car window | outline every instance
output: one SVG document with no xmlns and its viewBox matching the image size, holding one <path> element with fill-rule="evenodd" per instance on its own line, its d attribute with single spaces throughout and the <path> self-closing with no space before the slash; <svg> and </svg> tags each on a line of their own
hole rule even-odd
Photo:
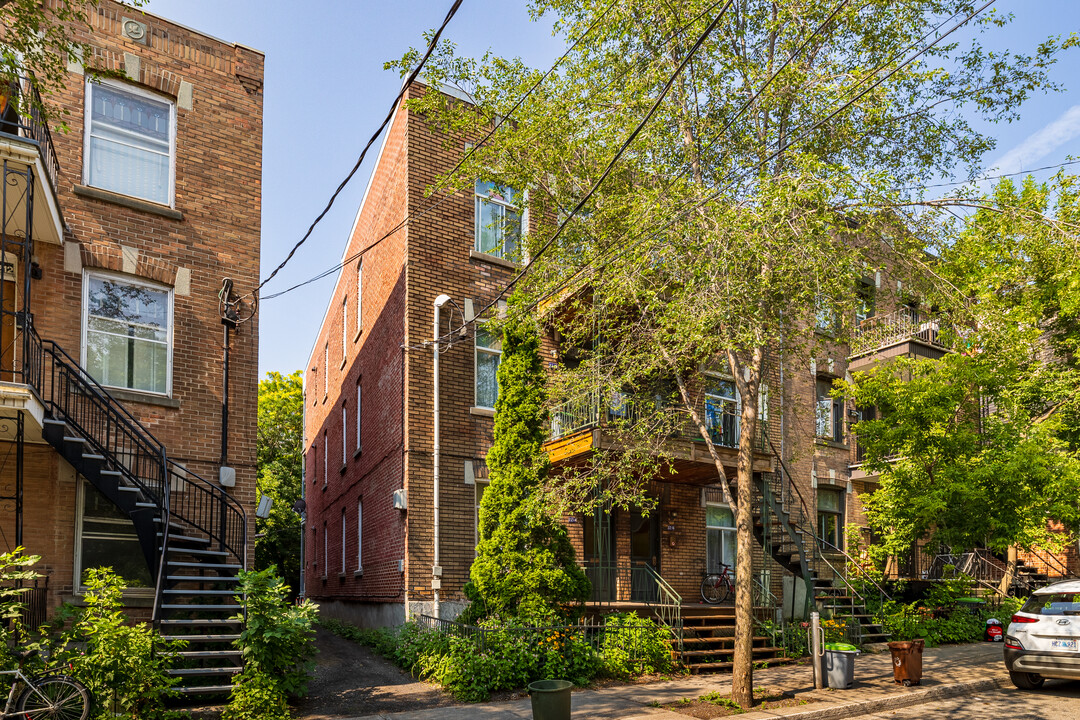
<svg viewBox="0 0 1080 720">
<path fill-rule="evenodd" d="M 1055 593 L 1034 595 L 1028 599 L 1022 608 L 1022 612 L 1041 615 L 1080 615 L 1080 593 Z"/>
</svg>

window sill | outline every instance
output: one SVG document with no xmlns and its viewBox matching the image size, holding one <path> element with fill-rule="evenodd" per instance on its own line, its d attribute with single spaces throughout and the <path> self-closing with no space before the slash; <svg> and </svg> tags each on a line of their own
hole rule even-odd
<svg viewBox="0 0 1080 720">
<path fill-rule="evenodd" d="M 356 577 L 362 577 L 363 575 L 363 570 L 362 568 L 355 571 L 354 570 L 353 576 Z"/>
<path fill-rule="evenodd" d="M 469 255 L 470 259 L 513 270 L 518 269 L 519 264 L 496 256 L 474 250 L 470 250 Z"/>
<path fill-rule="evenodd" d="M 469 409 L 470 414 L 477 416 L 485 417 L 489 417 L 493 418 L 495 415 L 495 411 L 493 408 L 489 408 L 474 406 Z"/>
<path fill-rule="evenodd" d="M 72 189 L 75 195 L 115 204 L 139 211 L 157 215 L 174 220 L 183 220 L 183 214 L 179 211 L 164 205 L 85 185 L 75 184 Z"/>
<path fill-rule="evenodd" d="M 155 394 L 126 389 L 106 387 L 106 391 L 115 399 L 126 402 L 132 402 L 151 405 L 155 405 L 168 408 L 180 409 L 181 403 L 177 399 Z"/>
<path fill-rule="evenodd" d="M 340 467 L 339 472 L 342 476 L 346 473 L 347 469 L 347 464 L 344 464 Z"/>
<path fill-rule="evenodd" d="M 357 448 L 354 452 L 352 457 L 355 459 L 359 458 L 361 456 L 362 452 L 361 448 Z"/>
<path fill-rule="evenodd" d="M 339 369 L 343 369 L 346 367 L 347 361 L 347 357 L 343 357 L 339 366 Z"/>
<path fill-rule="evenodd" d="M 338 573 L 338 577 L 339 581 L 343 582 L 345 581 L 347 576 L 345 572 Z"/>
<path fill-rule="evenodd" d="M 824 438 L 815 438 L 815 444 L 822 446 L 836 448 L 846 450 L 850 450 L 849 444 Z"/>
<path fill-rule="evenodd" d="M 363 333 L 363 328 L 359 328 L 355 333 L 353 337 L 353 341 L 354 343 L 358 342 L 361 337 Z"/>
</svg>

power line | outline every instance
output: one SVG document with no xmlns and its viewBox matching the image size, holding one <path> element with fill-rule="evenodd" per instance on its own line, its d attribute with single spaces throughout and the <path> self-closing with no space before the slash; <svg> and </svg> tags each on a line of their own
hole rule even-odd
<svg viewBox="0 0 1080 720">
<path fill-rule="evenodd" d="M 1046 170 L 1055 169 L 1080 163 L 1080 159 L 1072 160 L 1022 171 L 984 176 L 973 180 L 949 182 L 893 188 L 892 191 L 899 192 L 928 189 L 942 187 L 953 187 L 982 182 L 989 180 L 999 179 L 1029 174 Z"/>
<path fill-rule="evenodd" d="M 256 293 L 279 273 L 291 259 L 300 247 L 304 244 L 318 224 L 329 211 L 337 198 L 359 169 L 369 150 L 392 119 L 403 97 L 435 49 L 442 33 L 461 5 L 462 0 L 455 0 L 444 20 L 433 36 L 424 55 L 403 84 L 383 121 L 370 138 L 360 154 L 353 167 L 331 196 L 326 206 L 311 224 L 301 239 L 295 244 L 286 257 L 255 290 Z"/>
</svg>

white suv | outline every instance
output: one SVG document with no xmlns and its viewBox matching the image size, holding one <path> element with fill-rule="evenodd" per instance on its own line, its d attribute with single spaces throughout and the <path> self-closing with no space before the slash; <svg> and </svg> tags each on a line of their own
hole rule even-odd
<svg viewBox="0 0 1080 720">
<path fill-rule="evenodd" d="M 1033 689 L 1041 686 L 1045 678 L 1080 679 L 1080 581 L 1073 580 L 1053 584 L 1034 592 L 1018 613 L 1012 616 L 1004 642 L 1004 659 L 1012 681 L 1018 688 Z"/>
</svg>

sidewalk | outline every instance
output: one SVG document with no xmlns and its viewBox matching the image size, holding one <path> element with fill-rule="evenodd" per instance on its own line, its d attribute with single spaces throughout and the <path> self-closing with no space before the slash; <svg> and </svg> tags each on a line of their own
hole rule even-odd
<svg viewBox="0 0 1080 720">
<path fill-rule="evenodd" d="M 805 705 L 746 713 L 738 716 L 741 720 L 761 720 L 783 718 L 790 720 L 831 720 L 882 711 L 999 687 L 1008 682 L 1000 643 L 981 643 L 925 650 L 921 686 L 905 688 L 894 683 L 889 652 L 859 656 L 855 663 L 855 688 L 848 690 L 814 690 L 810 665 L 791 665 L 754 671 L 754 686 L 792 692 L 799 698 L 817 700 Z M 711 691 L 730 692 L 730 675 L 697 675 L 674 680 L 642 685 L 623 685 L 597 690 L 581 690 L 573 692 L 572 705 L 574 718 L 634 720 L 685 720 L 689 716 L 657 707 L 684 698 L 695 698 Z M 530 699 L 506 702 L 435 708 L 428 710 L 364 716 L 367 720 L 524 720 L 532 717 Z"/>
</svg>

